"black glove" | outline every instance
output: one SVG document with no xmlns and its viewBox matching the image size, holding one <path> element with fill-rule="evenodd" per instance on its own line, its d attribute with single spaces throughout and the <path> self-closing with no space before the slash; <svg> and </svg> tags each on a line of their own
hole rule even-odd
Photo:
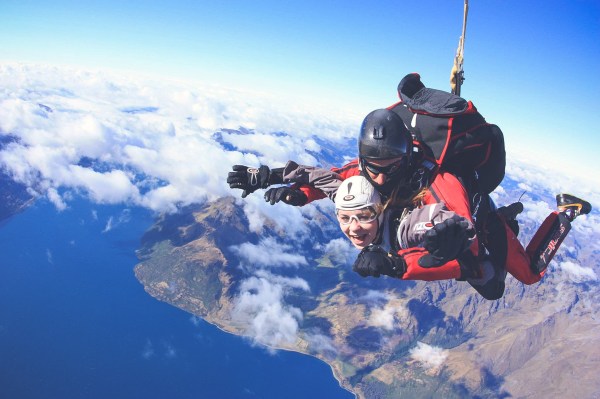
<svg viewBox="0 0 600 399">
<path fill-rule="evenodd" d="M 363 277 L 371 276 L 378 277 L 382 274 L 394 277 L 399 278 L 403 275 L 406 269 L 406 262 L 400 257 L 389 253 L 379 246 L 371 245 L 363 249 L 358 256 L 353 266 L 353 270 Z"/>
<path fill-rule="evenodd" d="M 284 187 L 271 188 L 267 190 L 264 196 L 265 201 L 273 205 L 278 202 L 282 201 L 287 204 L 295 206 L 302 206 L 306 204 L 308 200 L 307 196 L 300 190 L 294 189 L 287 186 L 282 186 Z"/>
<path fill-rule="evenodd" d="M 258 168 L 254 168 L 241 165 L 233 165 L 233 172 L 229 172 L 228 175 L 227 182 L 231 188 L 241 189 L 244 190 L 241 197 L 244 198 L 249 194 L 261 188 L 265 188 L 269 186 L 270 170 L 268 166 L 262 165 Z"/>
<path fill-rule="evenodd" d="M 429 253 L 418 260 L 419 266 L 427 268 L 440 266 L 447 262 L 457 258 L 463 252 L 469 247 L 469 238 L 474 237 L 474 229 L 469 229 L 470 225 L 466 219 L 457 215 L 455 215 L 437 224 L 425 233 L 423 246 Z"/>
</svg>

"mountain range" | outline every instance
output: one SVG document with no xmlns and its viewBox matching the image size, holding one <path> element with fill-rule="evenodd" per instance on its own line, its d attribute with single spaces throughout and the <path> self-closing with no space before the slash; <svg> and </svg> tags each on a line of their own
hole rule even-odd
<svg viewBox="0 0 600 399">
<path fill-rule="evenodd" d="M 269 348 L 297 351 L 317 357 L 328 363 L 342 386 L 360 398 L 497 397 L 563 397 L 593 398 L 600 390 L 596 372 L 600 356 L 600 339 L 598 313 L 600 251 L 597 246 L 597 232 L 589 236 L 575 228 L 553 261 L 546 276 L 540 283 L 528 287 L 509 276 L 505 296 L 498 301 L 488 301 L 480 297 L 467 283 L 458 281 L 412 282 L 386 278 L 362 278 L 350 270 L 356 253 L 342 238 L 328 200 L 302 211 L 280 204 L 273 207 L 272 216 L 264 209 L 260 227 L 240 198 L 224 197 L 213 202 L 186 208 L 177 213 L 163 215 L 143 238 L 135 273 L 149 294 L 198 316 L 228 332 L 248 337 L 252 342 Z M 494 197 L 501 205 L 522 195 L 522 186 L 508 175 Z M 521 228 L 520 239 L 526 244 L 541 221 L 531 218 L 536 212 L 526 212 L 520 218 Z M 291 229 L 275 219 L 284 211 L 301 212 L 303 225 Z M 537 191 L 528 195 L 528 201 L 553 207 L 553 193 Z M 325 163 L 337 162 L 327 153 L 317 155 Z"/>
</svg>

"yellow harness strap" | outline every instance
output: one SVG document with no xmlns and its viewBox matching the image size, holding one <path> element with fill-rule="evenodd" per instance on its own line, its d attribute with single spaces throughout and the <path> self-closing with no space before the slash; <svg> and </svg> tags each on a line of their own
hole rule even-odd
<svg viewBox="0 0 600 399">
<path fill-rule="evenodd" d="M 462 34 L 459 40 L 458 46 L 454 60 L 454 64 L 451 71 L 450 81 L 451 91 L 454 94 L 460 96 L 460 92 L 461 86 L 464 80 L 463 62 L 464 60 L 464 42 L 466 34 L 466 29 L 468 10 L 468 0 L 464 0 L 464 12 Z"/>
</svg>

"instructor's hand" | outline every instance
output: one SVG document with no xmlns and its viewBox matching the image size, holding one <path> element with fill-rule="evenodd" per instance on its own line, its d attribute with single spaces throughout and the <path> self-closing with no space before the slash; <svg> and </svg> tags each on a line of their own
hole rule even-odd
<svg viewBox="0 0 600 399">
<path fill-rule="evenodd" d="M 273 188 L 268 189 L 264 196 L 265 201 L 270 203 L 272 206 L 276 203 L 281 201 L 287 204 L 295 206 L 301 206 L 305 205 L 308 199 L 306 195 L 300 190 L 295 189 L 285 186 L 281 187 Z"/>
<path fill-rule="evenodd" d="M 442 265 L 447 262 L 455 259 L 470 246 L 470 240 L 474 235 L 474 231 L 468 221 L 465 218 L 455 215 L 437 224 L 424 234 L 424 248 L 430 253 L 419 259 L 419 265 L 423 267 L 437 267 Z"/>
<path fill-rule="evenodd" d="M 228 175 L 227 182 L 232 189 L 239 189 L 243 190 L 242 194 L 242 198 L 244 198 L 249 194 L 261 188 L 265 188 L 269 186 L 270 170 L 268 166 L 262 165 L 258 168 L 255 168 L 242 165 L 234 165 L 232 168 L 234 172 L 229 172 Z"/>
</svg>

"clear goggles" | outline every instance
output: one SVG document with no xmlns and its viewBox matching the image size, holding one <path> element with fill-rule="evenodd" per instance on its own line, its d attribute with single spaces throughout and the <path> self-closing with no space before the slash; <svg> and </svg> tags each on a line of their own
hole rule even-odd
<svg viewBox="0 0 600 399">
<path fill-rule="evenodd" d="M 348 212 L 343 210 L 337 210 L 336 215 L 338 222 L 342 225 L 348 225 L 352 223 L 352 220 L 356 220 L 360 224 L 368 224 L 372 222 L 378 218 L 378 214 L 373 208 L 369 207 L 363 209 L 358 213 L 351 214 L 341 213 L 339 212 Z"/>
</svg>

